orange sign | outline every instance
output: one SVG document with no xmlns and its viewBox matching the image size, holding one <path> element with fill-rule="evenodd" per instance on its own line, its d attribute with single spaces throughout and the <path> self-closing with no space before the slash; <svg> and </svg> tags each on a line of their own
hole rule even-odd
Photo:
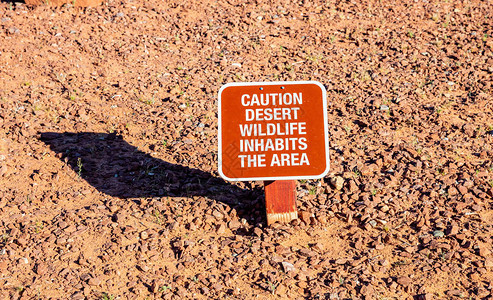
<svg viewBox="0 0 493 300">
<path fill-rule="evenodd" d="M 300 82 L 275 82 L 231 83 L 224 85 L 219 92 L 219 173 L 224 179 L 233 181 L 248 180 L 275 180 L 308 179 L 320 178 L 326 175 L 329 169 L 328 135 L 326 105 L 326 90 L 320 83 L 312 81 Z"/>
</svg>

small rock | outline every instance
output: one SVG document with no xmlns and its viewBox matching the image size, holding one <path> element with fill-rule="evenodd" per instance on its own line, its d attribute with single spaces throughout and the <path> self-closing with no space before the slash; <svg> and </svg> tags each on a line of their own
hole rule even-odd
<svg viewBox="0 0 493 300">
<path fill-rule="evenodd" d="M 325 248 L 323 244 L 319 243 L 317 243 L 311 247 L 314 250 L 320 253 L 321 252 L 323 252 Z"/>
<path fill-rule="evenodd" d="M 16 241 L 19 246 L 23 247 L 27 245 L 28 241 L 29 240 L 23 237 L 21 237 L 16 240 Z"/>
<path fill-rule="evenodd" d="M 10 27 L 8 30 L 9 33 L 12 34 L 19 34 L 20 32 L 20 30 L 18 28 L 14 27 Z"/>
<path fill-rule="evenodd" d="M 340 190 L 343 188 L 344 184 L 344 178 L 343 178 L 340 176 L 336 176 L 332 178 L 331 177 L 330 182 L 335 189 Z"/>
<path fill-rule="evenodd" d="M 44 275 L 47 271 L 47 269 L 48 269 L 46 264 L 44 263 L 37 263 L 35 267 L 35 270 L 36 274 L 40 275 Z"/>
<path fill-rule="evenodd" d="M 312 215 L 311 213 L 306 211 L 302 211 L 300 214 L 300 219 L 307 224 L 310 224 L 310 218 Z"/>
<path fill-rule="evenodd" d="M 228 225 L 229 229 L 233 230 L 238 229 L 242 225 L 238 220 L 234 219 L 232 220 L 228 223 Z"/>
<path fill-rule="evenodd" d="M 449 187 L 448 192 L 449 196 L 453 196 L 458 194 L 459 193 L 457 189 L 456 188 L 452 186 L 453 187 Z"/>
<path fill-rule="evenodd" d="M 489 269 L 493 268 L 493 258 L 487 258 L 485 261 L 485 267 Z"/>
<path fill-rule="evenodd" d="M 259 227 L 255 227 L 253 230 L 253 232 L 256 236 L 260 237 L 263 231 Z"/>
<path fill-rule="evenodd" d="M 490 292 L 486 289 L 482 287 L 479 287 L 477 290 L 477 296 L 482 299 L 488 297 L 490 294 Z"/>
<path fill-rule="evenodd" d="M 2 165 L 0 168 L 0 177 L 5 175 L 7 173 L 8 169 L 6 165 Z"/>
<path fill-rule="evenodd" d="M 19 264 L 28 264 L 29 262 L 27 258 L 24 257 L 19 259 Z"/>
<path fill-rule="evenodd" d="M 421 294 L 416 296 L 415 298 L 418 300 L 432 300 L 434 299 L 433 294 L 429 293 L 425 293 L 427 294 Z"/>
<path fill-rule="evenodd" d="M 308 249 L 302 249 L 298 251 L 301 256 L 307 257 L 311 257 L 315 255 L 316 254 L 312 251 Z"/>
<path fill-rule="evenodd" d="M 366 165 L 362 166 L 360 171 L 362 176 L 371 176 L 375 171 L 378 167 L 376 164 L 369 164 L 371 165 Z"/>
<path fill-rule="evenodd" d="M 453 296 L 461 298 L 463 298 L 464 295 L 463 295 L 462 291 L 461 291 L 457 289 L 452 289 L 454 290 L 449 290 L 445 292 L 447 296 L 453 297 L 451 296 Z"/>
<path fill-rule="evenodd" d="M 479 247 L 479 255 L 482 257 L 487 257 L 491 252 L 491 250 L 486 247 L 482 245 L 482 246 Z"/>
<path fill-rule="evenodd" d="M 160 292 L 160 288 L 164 286 L 165 286 L 165 281 L 162 279 L 157 279 L 153 281 L 151 285 L 151 289 L 153 293 L 157 293 Z"/>
<path fill-rule="evenodd" d="M 90 279 L 91 277 L 91 275 L 87 273 L 82 274 L 80 275 L 80 279 L 83 281 L 86 281 Z"/>
<path fill-rule="evenodd" d="M 472 273 L 469 275 L 470 279 L 474 282 L 476 282 L 480 281 L 480 275 L 477 273 Z"/>
<path fill-rule="evenodd" d="M 459 226 L 456 224 L 454 224 L 450 226 L 448 230 L 448 235 L 454 235 L 458 234 L 459 230 Z"/>
<path fill-rule="evenodd" d="M 219 234 L 224 234 L 226 229 L 226 226 L 223 224 L 221 224 L 217 226 L 216 229 L 216 233 Z"/>
<path fill-rule="evenodd" d="M 462 128 L 463 132 L 470 137 L 472 137 L 474 135 L 475 127 L 474 125 L 470 124 L 465 124 Z"/>
<path fill-rule="evenodd" d="M 73 294 L 72 293 L 71 298 L 73 300 L 81 300 L 85 299 L 85 298 L 82 292 L 77 292 Z"/>
<path fill-rule="evenodd" d="M 143 272 L 145 272 L 149 271 L 150 268 L 146 265 L 145 264 L 141 264 L 136 267 Z"/>
<path fill-rule="evenodd" d="M 223 285 L 219 283 L 216 283 L 212 285 L 212 289 L 217 290 L 215 291 L 219 291 L 223 289 L 224 287 Z"/>
<path fill-rule="evenodd" d="M 411 254 L 415 252 L 416 250 L 416 248 L 412 246 L 407 246 L 409 247 L 405 247 L 404 251 L 405 249 L 406 252 Z"/>
<path fill-rule="evenodd" d="M 434 237 L 443 237 L 445 235 L 443 231 L 437 230 L 433 232 Z"/>
<path fill-rule="evenodd" d="M 220 212 L 216 210 L 215 209 L 212 213 L 212 214 L 215 218 L 219 220 L 223 219 L 224 215 Z"/>
<path fill-rule="evenodd" d="M 402 276 L 398 278 L 397 279 L 397 283 L 403 286 L 407 286 L 411 284 L 412 280 L 408 277 L 406 276 Z"/>
<path fill-rule="evenodd" d="M 377 244 L 376 246 L 375 244 L 375 249 L 378 250 L 383 250 L 385 248 L 384 244 Z"/>
<path fill-rule="evenodd" d="M 292 264 L 288 262 L 282 262 L 281 264 L 285 273 L 292 272 L 294 272 L 296 269 L 293 264 Z"/>
<path fill-rule="evenodd" d="M 146 231 L 142 231 L 140 234 L 141 239 L 145 240 L 146 239 L 149 237 L 147 232 Z"/>
<path fill-rule="evenodd" d="M 355 192 L 359 189 L 357 184 L 356 184 L 354 180 L 350 180 L 349 187 L 349 189 L 350 193 L 354 193 Z"/>
<path fill-rule="evenodd" d="M 389 106 L 385 105 L 381 105 L 380 108 L 380 110 L 384 111 L 388 111 L 390 109 Z"/>
<path fill-rule="evenodd" d="M 99 286 L 101 283 L 102 282 L 101 279 L 100 279 L 96 277 L 94 278 L 90 278 L 88 282 L 89 285 L 95 286 Z"/>
<path fill-rule="evenodd" d="M 389 211 L 390 209 L 388 205 L 383 205 L 380 209 L 381 211 L 385 213 Z"/>
<path fill-rule="evenodd" d="M 369 299 L 373 298 L 374 292 L 375 292 L 373 286 L 369 285 L 363 285 L 361 288 L 360 292 L 367 298 Z"/>
<path fill-rule="evenodd" d="M 466 187 L 462 185 L 461 185 L 459 186 L 458 187 L 458 191 L 463 195 L 465 195 L 468 191 L 467 187 Z"/>
<path fill-rule="evenodd" d="M 7 270 L 8 266 L 8 262 L 5 260 L 1 261 L 3 260 L 0 260 L 0 273 L 5 272 Z"/>
<path fill-rule="evenodd" d="M 202 293 L 207 296 L 208 294 L 209 296 L 210 292 L 209 288 L 204 286 L 205 287 L 201 287 Z"/>
<path fill-rule="evenodd" d="M 323 225 L 327 224 L 327 220 L 328 221 L 326 216 L 324 215 L 318 215 L 317 218 L 318 222 L 321 222 L 319 223 Z"/>
</svg>

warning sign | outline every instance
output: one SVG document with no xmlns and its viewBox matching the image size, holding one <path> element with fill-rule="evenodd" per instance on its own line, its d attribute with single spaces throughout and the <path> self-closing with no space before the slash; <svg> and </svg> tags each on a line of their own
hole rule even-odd
<svg viewBox="0 0 493 300">
<path fill-rule="evenodd" d="M 224 85 L 219 92 L 219 173 L 225 179 L 233 181 L 248 180 L 273 180 L 312 179 L 324 177 L 329 169 L 328 135 L 326 105 L 326 90 L 320 83 L 311 81 L 297 82 L 233 83 Z"/>
</svg>

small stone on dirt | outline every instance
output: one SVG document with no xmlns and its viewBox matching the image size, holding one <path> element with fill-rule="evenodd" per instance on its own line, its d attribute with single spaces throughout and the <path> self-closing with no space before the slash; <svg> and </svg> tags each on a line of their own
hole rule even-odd
<svg viewBox="0 0 493 300">
<path fill-rule="evenodd" d="M 437 230 L 433 232 L 434 237 L 444 237 L 445 235 L 445 233 L 443 231 Z"/>
<path fill-rule="evenodd" d="M 408 277 L 406 276 L 402 276 L 396 279 L 397 283 L 403 286 L 407 286 L 411 284 L 412 280 Z"/>
<path fill-rule="evenodd" d="M 493 258 L 487 258 L 485 261 L 485 267 L 489 269 L 493 268 Z"/>
<path fill-rule="evenodd" d="M 331 186 L 332 185 L 335 189 L 340 190 L 343 188 L 344 184 L 344 178 L 343 178 L 340 176 L 336 176 L 330 179 Z"/>
<path fill-rule="evenodd" d="M 284 272 L 288 273 L 289 272 L 294 272 L 296 269 L 293 264 L 292 264 L 288 262 L 284 262 L 284 261 L 281 263 L 283 268 Z"/>
</svg>

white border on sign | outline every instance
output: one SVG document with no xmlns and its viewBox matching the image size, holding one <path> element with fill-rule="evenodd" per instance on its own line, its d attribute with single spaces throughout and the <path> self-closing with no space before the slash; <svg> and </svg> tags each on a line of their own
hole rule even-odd
<svg viewBox="0 0 493 300">
<path fill-rule="evenodd" d="M 218 172 L 223 179 L 230 181 L 259 181 L 282 180 L 314 179 L 319 179 L 325 177 L 329 171 L 330 167 L 329 145 L 328 134 L 327 100 L 327 95 L 325 87 L 320 82 L 314 81 L 282 81 L 278 82 L 241 82 L 227 83 L 221 87 L 218 93 Z M 324 137 L 326 148 L 326 166 L 325 171 L 318 175 L 298 176 L 288 176 L 266 177 L 230 178 L 224 175 L 222 168 L 222 133 L 221 126 L 222 122 L 221 105 L 221 95 L 224 89 L 233 86 L 271 85 L 293 85 L 295 84 L 314 84 L 320 87 L 322 91 L 323 102 L 324 130 Z"/>
</svg>

